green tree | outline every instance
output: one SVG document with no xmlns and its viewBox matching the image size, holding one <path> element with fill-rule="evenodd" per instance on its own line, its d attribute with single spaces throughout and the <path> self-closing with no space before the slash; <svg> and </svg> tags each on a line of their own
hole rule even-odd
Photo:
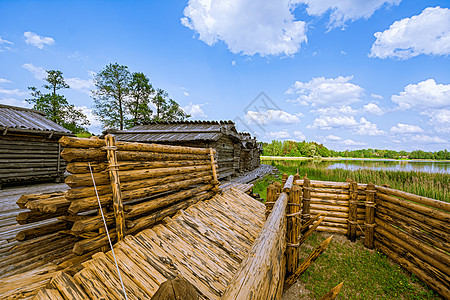
<svg viewBox="0 0 450 300">
<path fill-rule="evenodd" d="M 157 89 L 155 95 L 152 100 L 153 103 L 156 107 L 156 113 L 151 120 L 156 122 L 167 121 L 182 121 L 191 116 L 187 114 L 181 109 L 178 103 L 173 100 L 169 98 L 168 93 L 161 89 Z"/>
<path fill-rule="evenodd" d="M 152 96 L 155 92 L 149 80 L 144 73 L 137 72 L 132 74 L 132 78 L 129 84 L 129 100 L 127 104 L 127 108 L 132 118 L 126 121 L 127 123 L 127 127 L 131 127 L 147 123 L 152 120 L 152 116 L 153 112 L 149 105 Z"/>
<path fill-rule="evenodd" d="M 50 91 L 49 93 L 43 93 L 35 87 L 27 87 L 31 91 L 30 93 L 33 98 L 25 100 L 33 105 L 34 109 L 39 110 L 45 113 L 47 118 L 69 130 L 75 133 L 86 131 L 83 125 L 89 125 L 90 123 L 87 118 L 80 109 L 78 109 L 73 105 L 69 104 L 66 98 L 62 95 L 58 94 L 58 90 L 70 88 L 68 84 L 65 81 L 61 71 L 55 70 L 47 70 L 47 76 L 44 80 L 48 83 L 43 85 L 44 88 Z"/>
<path fill-rule="evenodd" d="M 94 80 L 96 89 L 92 91 L 95 104 L 94 112 L 98 115 L 101 122 L 108 128 L 117 128 L 123 130 L 126 119 L 127 97 L 129 96 L 131 77 L 128 67 L 115 63 L 108 65 L 96 75 Z"/>
</svg>

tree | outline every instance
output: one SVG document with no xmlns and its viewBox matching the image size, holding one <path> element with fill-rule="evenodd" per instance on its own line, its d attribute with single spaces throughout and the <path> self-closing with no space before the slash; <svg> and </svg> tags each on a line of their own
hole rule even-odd
<svg viewBox="0 0 450 300">
<path fill-rule="evenodd" d="M 155 95 L 152 100 L 152 102 L 156 107 L 156 115 L 153 116 L 152 121 L 160 122 L 163 121 L 182 121 L 191 116 L 187 114 L 180 108 L 178 103 L 171 99 L 167 99 L 168 97 L 168 93 L 161 89 L 157 89 Z"/>
<path fill-rule="evenodd" d="M 152 120 L 152 116 L 153 112 L 149 105 L 150 101 L 150 97 L 156 93 L 152 86 L 145 74 L 141 73 L 133 73 L 132 78 L 129 84 L 129 100 L 127 104 L 127 108 L 132 117 L 131 119 L 127 120 L 127 127 L 132 127 L 138 125 L 147 123 Z"/>
<path fill-rule="evenodd" d="M 68 103 L 67 99 L 62 95 L 60 95 L 56 92 L 61 89 L 71 88 L 65 81 L 61 71 L 55 70 L 47 70 L 47 76 L 44 80 L 48 83 L 42 86 L 51 92 L 44 94 L 35 87 L 27 87 L 31 91 L 30 93 L 33 98 L 25 100 L 33 105 L 34 109 L 39 110 L 45 113 L 47 118 L 69 130 L 75 133 L 82 132 L 86 130 L 82 125 L 89 125 L 90 123 L 87 118 L 80 109 L 75 108 L 75 106 Z"/>
<path fill-rule="evenodd" d="M 94 81 L 97 89 L 92 91 L 95 103 L 94 106 L 95 107 L 94 111 L 99 117 L 101 122 L 108 128 L 115 128 L 119 127 L 122 131 L 125 123 L 125 116 L 127 104 L 127 97 L 129 96 L 131 77 L 128 67 L 115 63 L 107 65 L 107 66 L 95 76 Z"/>
</svg>

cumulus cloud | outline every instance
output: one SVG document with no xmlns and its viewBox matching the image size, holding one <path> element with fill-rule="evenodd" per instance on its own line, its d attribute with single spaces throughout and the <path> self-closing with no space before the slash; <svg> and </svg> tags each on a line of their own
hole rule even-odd
<svg viewBox="0 0 450 300">
<path fill-rule="evenodd" d="M 329 135 L 325 137 L 325 141 L 341 141 L 342 139 L 343 138 L 333 135 Z"/>
<path fill-rule="evenodd" d="M 43 49 L 45 45 L 54 45 L 55 42 L 53 38 L 49 37 L 40 36 L 30 31 L 28 31 L 23 34 L 24 35 L 26 44 L 32 45 L 40 49 Z"/>
<path fill-rule="evenodd" d="M 429 79 L 415 84 L 410 84 L 405 87 L 404 90 L 397 95 L 392 95 L 391 100 L 399 105 L 399 108 L 404 109 L 416 108 L 420 109 L 435 108 L 442 108 L 450 105 L 450 84 L 437 84 L 434 79 Z"/>
<path fill-rule="evenodd" d="M 26 63 L 22 65 L 22 67 L 32 73 L 36 79 L 42 80 L 43 79 L 47 76 L 47 72 L 41 67 L 35 66 L 33 64 L 29 63 Z"/>
<path fill-rule="evenodd" d="M 389 58 L 408 59 L 422 54 L 431 55 L 450 55 L 450 9 L 437 7 L 427 7 L 421 14 L 400 20 L 393 23 L 390 28 L 382 32 L 375 32 L 376 40 L 372 46 L 369 56 L 381 58 Z"/>
<path fill-rule="evenodd" d="M 323 130 L 342 127 L 353 127 L 358 125 L 358 123 L 354 118 L 353 116 L 325 116 L 318 118 L 314 119 L 313 124 L 306 127 L 309 129 L 319 129 Z"/>
<path fill-rule="evenodd" d="M 320 108 L 310 111 L 316 113 L 322 116 L 336 116 L 349 115 L 347 116 L 353 115 L 357 115 L 358 111 L 347 105 L 343 105 L 345 106 L 337 107 L 330 107 Z"/>
<path fill-rule="evenodd" d="M 300 122 L 299 116 L 303 116 L 300 114 L 294 115 L 289 113 L 282 110 L 269 110 L 265 111 L 248 111 L 244 117 L 248 124 L 270 125 L 291 124 L 295 124 Z"/>
<path fill-rule="evenodd" d="M 0 88 L 0 94 L 4 94 L 10 96 L 23 96 L 29 94 L 26 92 L 22 91 L 18 89 L 4 89 Z"/>
<path fill-rule="evenodd" d="M 101 134 L 103 130 L 103 126 L 101 122 L 99 121 L 98 116 L 94 113 L 92 109 L 85 106 L 78 106 L 74 107 L 77 109 L 81 109 L 82 113 L 85 114 L 90 123 L 88 127 L 88 131 L 95 134 Z"/>
<path fill-rule="evenodd" d="M 241 0 L 190 0 L 184 11 L 184 16 L 181 20 L 182 24 L 198 33 L 198 38 L 207 44 L 211 46 L 220 40 L 226 43 L 231 53 L 241 53 L 247 55 L 261 54 L 261 56 L 282 54 L 291 55 L 299 51 L 301 44 L 307 41 L 306 32 L 306 22 L 295 20 L 293 13 L 294 6 L 291 0 L 269 0 L 263 1 Z"/>
<path fill-rule="evenodd" d="M 345 139 L 340 142 L 340 144 L 348 146 L 364 146 L 368 144 L 364 142 L 357 142 L 353 140 L 349 139 Z"/>
<path fill-rule="evenodd" d="M 411 141 L 420 143 L 425 144 L 443 144 L 447 143 L 447 140 L 444 139 L 436 136 L 420 135 L 415 135 L 410 138 Z"/>
<path fill-rule="evenodd" d="M 298 140 L 305 140 L 306 138 L 304 134 L 300 131 L 294 131 L 293 133 L 294 137 Z"/>
<path fill-rule="evenodd" d="M 450 133 L 450 109 L 440 109 L 438 110 L 430 110 L 423 113 L 425 115 L 429 116 L 430 118 L 429 122 L 430 124 L 435 126 L 435 129 L 437 132 Z"/>
<path fill-rule="evenodd" d="M 11 83 L 11 81 L 3 78 L 0 78 L 0 83 Z"/>
<path fill-rule="evenodd" d="M 298 95 L 297 99 L 290 101 L 293 102 L 297 102 L 304 105 L 319 106 L 324 106 L 335 105 L 333 106 L 346 105 L 360 101 L 364 90 L 362 87 L 349 82 L 354 76 L 348 76 L 346 77 L 340 76 L 336 78 L 330 78 L 320 77 L 314 78 L 308 82 L 303 82 L 297 81 L 285 92 L 288 94 Z"/>
<path fill-rule="evenodd" d="M 362 107 L 363 112 L 367 112 L 376 115 L 383 115 L 384 113 L 384 112 L 377 104 L 373 103 L 369 103 L 365 105 L 364 104 L 363 109 Z"/>
<path fill-rule="evenodd" d="M 183 107 L 182 108 L 184 112 L 190 115 L 191 115 L 192 118 L 206 118 L 207 116 L 204 112 L 202 108 L 205 104 L 193 104 L 191 101 L 187 106 Z"/>
<path fill-rule="evenodd" d="M 280 131 L 277 131 L 269 132 L 268 131 L 267 136 L 273 139 L 285 139 L 290 137 L 290 133 L 288 131 L 284 130 Z"/>
<path fill-rule="evenodd" d="M 357 134 L 367 136 L 374 136 L 385 135 L 386 133 L 385 131 L 378 129 L 377 124 L 373 123 L 372 123 L 363 117 L 360 120 L 358 127 L 356 131 Z"/>
<path fill-rule="evenodd" d="M 397 5 L 402 1 L 400 0 L 342 0 L 296 0 L 297 3 L 303 3 L 307 5 L 306 10 L 308 14 L 316 16 L 321 16 L 326 13 L 330 12 L 330 18 L 328 26 L 329 28 L 338 27 L 343 27 L 347 21 L 354 21 L 362 18 L 367 19 L 372 16 L 374 12 L 386 4 L 387 5 Z"/>
<path fill-rule="evenodd" d="M 412 125 L 400 123 L 399 122 L 396 126 L 392 126 L 390 129 L 390 130 L 392 133 L 405 134 L 418 133 L 423 132 L 423 129 L 420 127 L 416 125 Z"/>
<path fill-rule="evenodd" d="M 371 96 L 373 98 L 382 100 L 383 98 L 383 96 L 376 94 L 372 93 Z"/>
<path fill-rule="evenodd" d="M 33 106 L 24 100 L 20 100 L 15 98 L 10 97 L 6 97 L 4 98 L 0 98 L 0 104 L 8 105 L 13 106 L 29 108 L 33 108 L 31 107 Z"/>
<path fill-rule="evenodd" d="M 90 95 L 90 90 L 95 87 L 93 79 L 83 79 L 76 77 L 72 77 L 74 78 L 66 78 L 65 80 L 66 82 L 70 87 L 72 89 L 87 93 Z"/>
</svg>

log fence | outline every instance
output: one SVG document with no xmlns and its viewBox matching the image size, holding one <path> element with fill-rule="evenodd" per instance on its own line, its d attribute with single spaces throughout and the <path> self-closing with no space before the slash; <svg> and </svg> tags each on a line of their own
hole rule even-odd
<svg viewBox="0 0 450 300">
<path fill-rule="evenodd" d="M 218 192 L 216 152 L 212 149 L 137 143 L 116 142 L 113 136 L 107 135 L 104 140 L 97 138 L 84 139 L 64 136 L 58 141 L 64 149 L 60 155 L 69 163 L 67 169 L 70 174 L 65 181 L 70 188 L 67 192 L 62 192 L 28 195 L 21 196 L 17 203 L 19 207 L 28 210 L 19 213 L 16 220 L 20 224 L 29 224 L 49 219 L 56 220 L 49 224 L 44 222 L 42 226 L 21 230 L 15 238 L 23 242 L 33 238 L 44 238 L 58 233 L 76 237 L 71 245 L 73 253 L 80 255 L 100 249 L 108 244 L 101 212 L 99 206 L 99 201 L 112 239 L 121 241 L 125 235 L 138 232 L 170 216 L 196 202 L 210 198 Z"/>
</svg>

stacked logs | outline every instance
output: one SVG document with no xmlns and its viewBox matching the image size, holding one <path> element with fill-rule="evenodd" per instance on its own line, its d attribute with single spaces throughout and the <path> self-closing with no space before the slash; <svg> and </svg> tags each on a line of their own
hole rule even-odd
<svg viewBox="0 0 450 300">
<path fill-rule="evenodd" d="M 450 203 L 419 196 L 381 186 L 376 186 L 375 233 L 374 246 L 429 285 L 445 299 L 450 299 L 450 248 L 449 244 L 450 238 Z"/>
<path fill-rule="evenodd" d="M 215 150 L 208 149 L 136 143 L 118 142 L 113 146 L 117 148 L 118 179 L 120 183 L 120 196 L 123 203 L 123 212 L 127 234 L 138 232 L 152 225 L 166 217 L 191 204 L 208 198 L 218 191 L 217 186 L 216 162 L 214 158 Z M 104 223 L 100 212 L 96 215 L 84 215 L 99 208 L 99 203 L 104 210 L 103 214 L 112 238 L 117 239 L 115 227 L 117 216 L 112 210 L 114 186 L 110 177 L 110 171 L 111 167 L 107 160 L 106 144 L 104 140 L 96 139 L 83 139 L 68 137 L 63 137 L 59 141 L 64 148 L 61 156 L 69 162 L 67 168 L 71 175 L 66 179 L 66 183 L 71 189 L 66 192 L 65 199 L 70 202 L 67 210 L 73 223 L 69 233 L 86 238 L 76 243 L 73 249 L 75 253 L 80 255 L 106 245 L 108 241 L 107 236 L 103 233 Z"/>
<path fill-rule="evenodd" d="M 105 148 L 106 142 L 97 138 L 85 139 L 70 137 L 61 137 L 60 145 L 65 148 L 61 154 L 68 163 L 67 171 L 72 174 L 66 178 L 66 184 L 70 187 L 69 191 L 28 195 L 21 196 L 17 202 L 18 207 L 29 210 L 18 213 L 17 220 L 18 224 L 26 224 L 27 227 L 16 235 L 16 240 L 25 241 L 39 239 L 45 242 L 46 237 L 51 238 L 59 233 L 61 240 L 71 241 L 64 244 L 75 254 L 80 255 L 97 251 L 108 244 L 102 212 L 112 240 L 116 240 L 118 234 L 116 228 L 117 214 L 113 209 L 113 198 L 120 194 L 125 234 L 132 234 L 147 228 L 198 201 L 208 199 L 218 192 L 218 185 L 214 150 L 208 149 L 121 142 Z M 116 159 L 112 165 L 107 151 L 114 151 Z M 117 178 L 111 179 L 111 169 L 117 171 Z M 119 187 L 119 191 L 113 193 L 114 187 Z M 61 233 L 66 235 L 61 239 Z M 99 202 L 103 210 L 99 209 Z"/>
<path fill-rule="evenodd" d="M 333 182 L 310 180 L 306 177 L 295 181 L 296 184 L 303 188 L 303 196 L 304 194 L 302 219 L 306 222 L 310 217 L 312 218 L 320 214 L 325 217 L 323 221 L 317 229 L 319 231 L 349 235 L 351 231 L 349 229 L 354 229 L 351 239 L 354 237 L 363 235 L 363 230 L 365 219 L 366 184 L 361 184 L 354 182 Z M 354 207 L 350 206 L 353 201 Z"/>
</svg>

